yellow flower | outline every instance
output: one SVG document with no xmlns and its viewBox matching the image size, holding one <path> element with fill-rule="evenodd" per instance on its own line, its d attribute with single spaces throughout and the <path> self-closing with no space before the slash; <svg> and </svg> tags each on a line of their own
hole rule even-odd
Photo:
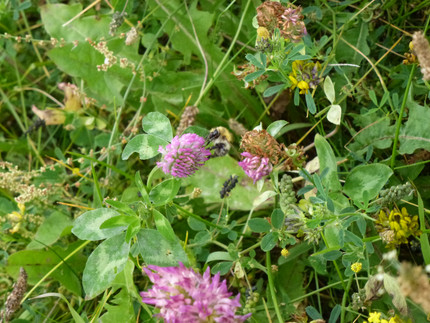
<svg viewBox="0 0 430 323">
<path fill-rule="evenodd" d="M 381 323 L 380 319 L 381 313 L 379 312 L 371 312 L 373 313 L 369 313 L 369 315 L 368 322 L 371 323 Z"/>
<path fill-rule="evenodd" d="M 284 258 L 285 257 L 289 254 L 289 251 L 285 248 L 283 248 L 281 252 L 281 254 Z"/>
<path fill-rule="evenodd" d="M 262 39 L 269 39 L 270 37 L 269 31 L 264 27 L 259 27 L 257 30 L 257 41 L 260 41 Z"/>
<path fill-rule="evenodd" d="M 351 270 L 356 273 L 359 273 L 357 272 L 361 271 L 362 267 L 362 263 L 358 262 L 354 263 L 351 266 Z"/>
<path fill-rule="evenodd" d="M 392 209 L 387 217 L 387 213 L 381 210 L 379 214 L 378 219 L 376 222 L 378 229 L 378 231 L 382 234 L 387 231 L 391 231 L 394 237 L 392 239 L 388 244 L 389 248 L 403 243 L 405 244 L 408 243 L 408 238 L 412 236 L 418 237 L 422 234 L 419 228 L 418 216 L 410 216 L 407 211 L 406 208 L 402 208 L 401 212 L 397 209 Z"/>
<path fill-rule="evenodd" d="M 292 71 L 289 75 L 289 79 L 292 84 L 291 89 L 294 90 L 297 86 L 300 90 L 299 94 L 307 94 L 310 88 L 316 88 L 321 81 L 321 79 L 318 74 L 321 67 L 319 62 L 313 63 L 315 62 L 308 62 L 297 60 L 292 63 Z"/>
</svg>

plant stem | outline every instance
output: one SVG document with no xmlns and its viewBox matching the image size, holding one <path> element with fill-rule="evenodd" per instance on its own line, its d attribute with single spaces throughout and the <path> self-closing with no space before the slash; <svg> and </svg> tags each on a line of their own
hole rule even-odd
<svg viewBox="0 0 430 323">
<path fill-rule="evenodd" d="M 397 121 L 396 128 L 391 159 L 391 166 L 392 170 L 394 168 L 395 160 L 397 153 L 397 146 L 402 119 L 407 100 L 410 89 L 412 83 L 412 79 L 415 72 L 416 67 L 415 63 L 412 67 L 409 77 L 405 92 L 400 110 Z"/>
<path fill-rule="evenodd" d="M 343 323 L 345 322 L 346 302 L 349 292 L 353 280 L 353 276 L 350 276 L 347 286 L 344 293 L 342 301 L 341 316 L 341 323 Z"/>
<path fill-rule="evenodd" d="M 266 264 L 268 280 L 269 284 L 269 288 L 271 295 L 274 307 L 278 320 L 279 323 L 283 323 L 284 321 L 282 318 L 276 296 L 273 278 L 272 273 L 271 262 L 270 251 L 266 252 Z"/>
</svg>

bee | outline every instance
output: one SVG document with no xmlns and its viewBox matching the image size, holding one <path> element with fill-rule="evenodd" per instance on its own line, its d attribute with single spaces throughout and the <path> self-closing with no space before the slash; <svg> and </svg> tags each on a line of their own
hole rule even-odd
<svg viewBox="0 0 430 323">
<path fill-rule="evenodd" d="M 231 147 L 231 144 L 233 140 L 233 135 L 224 127 L 219 126 L 210 130 L 210 132 L 206 138 L 206 146 L 213 144 L 209 149 L 213 152 L 210 158 L 217 157 L 221 157 L 227 155 Z"/>
</svg>

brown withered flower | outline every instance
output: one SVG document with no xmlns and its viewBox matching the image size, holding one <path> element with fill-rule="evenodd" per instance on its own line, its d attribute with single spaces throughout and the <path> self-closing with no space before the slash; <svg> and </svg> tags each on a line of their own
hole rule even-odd
<svg viewBox="0 0 430 323">
<path fill-rule="evenodd" d="M 284 12 L 287 8 L 282 5 L 282 4 L 278 2 L 266 1 L 260 5 L 257 9 L 257 20 L 259 26 L 267 28 L 272 33 L 274 29 L 278 27 L 278 21 Z"/>
<path fill-rule="evenodd" d="M 257 156 L 269 158 L 270 163 L 274 165 L 278 164 L 279 160 L 284 156 L 284 145 L 277 142 L 275 138 L 270 135 L 266 130 L 253 130 L 245 133 L 242 137 L 240 148 L 249 153 L 255 156 Z"/>
<path fill-rule="evenodd" d="M 193 125 L 196 117 L 199 112 L 199 109 L 195 106 L 187 106 L 181 116 L 180 122 L 178 127 L 177 128 L 176 133 L 177 135 L 181 135 L 187 128 Z"/>
</svg>

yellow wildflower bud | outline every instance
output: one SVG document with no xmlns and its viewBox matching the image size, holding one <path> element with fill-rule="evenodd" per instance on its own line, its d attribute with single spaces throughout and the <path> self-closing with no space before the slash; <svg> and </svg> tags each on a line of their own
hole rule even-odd
<svg viewBox="0 0 430 323">
<path fill-rule="evenodd" d="M 289 254 L 289 251 L 285 248 L 283 248 L 281 252 L 281 254 L 284 258 L 285 257 Z"/>
<path fill-rule="evenodd" d="M 308 93 L 308 89 L 310 88 L 308 83 L 305 81 L 302 81 L 298 82 L 297 86 L 300 90 L 300 94 Z"/>
<path fill-rule="evenodd" d="M 354 263 L 351 266 L 351 270 L 356 273 L 359 273 L 357 272 L 361 271 L 362 267 L 362 263 L 358 262 Z"/>
<path fill-rule="evenodd" d="M 270 37 L 269 31 L 264 27 L 259 27 L 257 30 L 257 41 L 261 40 L 262 39 L 269 39 Z"/>
</svg>

